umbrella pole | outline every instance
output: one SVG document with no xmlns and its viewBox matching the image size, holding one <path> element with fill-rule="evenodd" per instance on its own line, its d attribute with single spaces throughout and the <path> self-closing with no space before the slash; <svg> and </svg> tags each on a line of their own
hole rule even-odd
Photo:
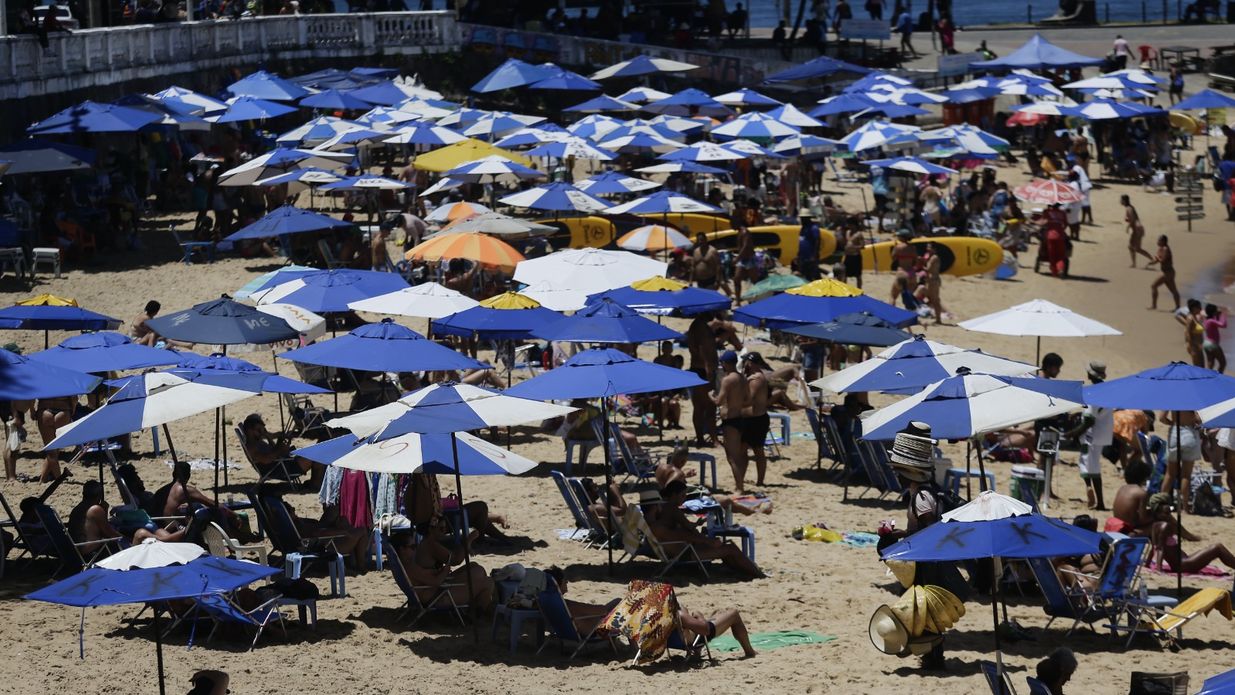
<svg viewBox="0 0 1235 695">
<path fill-rule="evenodd" d="M 163 659 L 163 652 L 161 640 L 161 625 L 160 612 L 158 606 L 154 604 L 153 609 L 154 616 L 153 627 L 155 635 L 156 655 L 156 659 L 158 674 L 159 695 L 165 695 L 165 681 Z"/>
<path fill-rule="evenodd" d="M 984 464 L 984 459 L 982 455 L 981 446 L 978 446 L 974 448 L 979 465 L 980 480 L 979 481 L 980 491 L 985 491 L 987 482 Z"/>
<path fill-rule="evenodd" d="M 215 433 L 214 466 L 214 503 L 217 508 L 219 497 L 219 479 L 220 475 L 219 464 L 219 435 L 222 425 L 220 409 L 216 408 L 215 415 Z"/>
<path fill-rule="evenodd" d="M 1182 507 L 1180 503 L 1182 488 L 1182 461 L 1180 417 L 1179 411 L 1174 411 L 1175 442 L 1176 446 L 1178 471 L 1174 480 L 1176 508 L 1176 519 L 1177 525 L 1176 534 L 1181 543 L 1183 538 L 1182 519 Z M 1178 545 L 1181 563 L 1176 567 L 1177 581 L 1177 598 L 1182 600 L 1182 561 L 1183 555 L 1182 546 Z M 1169 455 L 1168 457 L 1168 470 L 1169 468 Z"/>
<path fill-rule="evenodd" d="M 49 330 L 45 329 L 44 334 L 45 339 L 44 342 L 44 350 L 49 349 Z"/>
<path fill-rule="evenodd" d="M 174 463 L 179 461 L 178 460 L 177 456 L 167 423 L 162 425 L 162 426 L 167 443 L 169 451 L 170 452 Z"/>
<path fill-rule="evenodd" d="M 613 557 L 613 535 L 617 527 L 611 499 L 612 477 L 612 472 L 609 440 L 611 435 L 608 418 L 607 399 L 602 396 L 601 401 L 602 433 L 602 445 L 606 484 L 604 496 L 609 523 L 608 536 L 606 544 L 608 555 L 608 572 L 612 576 L 614 568 Z"/>
<path fill-rule="evenodd" d="M 965 478 L 966 492 L 967 499 L 972 499 L 971 482 L 971 450 L 972 440 L 967 438 L 966 443 L 966 474 Z"/>
<path fill-rule="evenodd" d="M 469 540 L 470 530 L 465 522 L 462 529 L 462 542 L 464 553 L 465 563 L 464 567 L 469 595 L 468 600 L 468 612 L 471 619 L 474 642 L 479 644 L 479 635 L 477 623 L 475 619 L 475 607 L 473 601 L 474 593 L 470 559 L 470 545 Z M 450 433 L 452 454 L 454 467 L 454 476 L 461 520 L 466 519 L 461 488 L 461 477 L 457 447 L 457 439 L 455 431 Z"/>
<path fill-rule="evenodd" d="M 225 430 L 226 424 L 226 406 L 220 407 L 218 439 L 221 440 L 222 458 L 223 480 L 225 486 L 229 485 L 229 475 L 226 462 L 227 456 L 227 439 Z M 225 357 L 227 353 L 227 346 L 225 343 L 222 347 L 222 353 Z M 217 480 L 216 482 L 216 507 L 217 505 Z"/>
<path fill-rule="evenodd" d="M 1037 336 L 1036 342 L 1035 365 L 1041 365 L 1041 336 Z"/>
<path fill-rule="evenodd" d="M 286 433 L 287 431 L 284 409 L 283 397 L 280 393 L 276 398 L 279 410 L 280 420 L 280 429 L 282 433 Z M 278 374 L 277 367 L 277 360 L 274 359 L 275 355 L 273 347 L 271 351 L 273 368 L 276 375 Z"/>
<path fill-rule="evenodd" d="M 994 569 L 991 593 L 992 613 L 994 624 L 994 635 L 996 658 L 996 672 L 997 676 L 1002 682 L 1004 671 L 1001 650 L 1000 639 L 998 631 L 999 627 L 998 598 L 999 578 L 1002 573 L 1002 563 L 1000 557 L 993 558 Z"/>
</svg>

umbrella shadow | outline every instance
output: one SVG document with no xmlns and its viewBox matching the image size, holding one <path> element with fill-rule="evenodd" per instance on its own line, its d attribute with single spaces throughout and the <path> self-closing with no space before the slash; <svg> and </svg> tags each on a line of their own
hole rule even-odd
<svg viewBox="0 0 1235 695">
<path fill-rule="evenodd" d="M 267 625 L 258 641 L 258 649 L 264 643 L 275 641 L 286 645 L 315 644 L 330 642 L 346 639 L 355 631 L 356 625 L 349 621 L 327 618 L 321 618 L 311 625 L 302 624 L 295 617 L 295 612 L 284 607 L 285 617 L 282 628 L 277 622 Z M 203 648 L 209 648 L 216 651 L 240 653 L 248 652 L 253 639 L 253 628 L 236 624 L 223 625 L 213 639 L 208 639 L 214 626 L 203 620 L 194 625 L 187 621 L 163 639 L 164 645 L 190 647 Z M 144 618 L 139 621 L 130 619 L 124 624 L 104 633 L 105 637 L 153 642 L 151 619 Z"/>
<path fill-rule="evenodd" d="M 717 562 L 708 563 L 706 576 L 695 567 L 680 565 L 672 571 L 661 577 L 654 577 L 662 568 L 661 564 L 650 559 L 641 558 L 631 562 L 615 562 L 611 573 L 602 557 L 600 562 L 594 564 L 574 563 L 562 568 L 570 581 L 586 581 L 615 584 L 625 586 L 633 579 L 648 580 L 669 584 L 675 587 L 738 584 L 751 581 L 725 568 Z M 615 558 L 620 557 L 620 550 L 615 550 Z"/>
<path fill-rule="evenodd" d="M 525 637 L 520 644 L 520 648 L 513 654 L 509 652 L 503 631 L 499 630 L 499 643 L 492 643 L 486 635 L 482 637 L 483 648 L 479 648 L 468 635 L 437 635 L 424 637 L 419 639 L 401 638 L 399 644 L 420 655 L 437 662 L 448 663 L 462 661 L 479 665 L 515 665 L 534 668 L 564 670 L 577 666 L 580 662 L 550 643 L 539 655 L 532 641 Z M 579 658 L 598 663 L 619 663 L 626 660 L 621 651 L 616 655 L 605 643 L 583 649 Z"/>
<path fill-rule="evenodd" d="M 397 607 L 373 606 L 364 609 L 357 614 L 349 615 L 349 619 L 358 621 L 371 628 L 385 630 L 393 633 L 426 634 L 460 640 L 471 630 L 471 626 L 464 626 L 459 623 L 453 612 L 435 611 L 423 617 L 415 626 L 411 625 L 411 613 L 402 616 L 405 608 L 401 605 Z M 482 616 L 479 627 L 484 627 L 485 620 Z"/>
<path fill-rule="evenodd" d="M 945 657 L 946 668 L 939 670 L 925 670 L 915 665 L 907 665 L 894 669 L 891 673 L 901 677 L 912 676 L 933 676 L 939 678 L 966 678 L 978 675 L 981 671 L 980 664 L 976 661 L 971 662 L 956 658 L 949 658 Z M 1005 671 L 1011 674 L 1026 670 L 1005 664 Z M 945 650 L 952 639 L 951 633 L 945 645 Z M 917 660 L 912 658 L 911 663 Z"/>
<path fill-rule="evenodd" d="M 472 552 L 473 559 L 480 556 L 511 556 L 537 549 L 549 548 L 548 542 L 544 540 L 535 540 L 527 536 L 508 536 L 505 541 L 486 538 L 478 541 Z"/>
<path fill-rule="evenodd" d="M 1078 275 L 1070 273 L 1063 279 L 1092 283 L 1109 283 L 1109 279 L 1095 276 L 1090 276 Z"/>
</svg>

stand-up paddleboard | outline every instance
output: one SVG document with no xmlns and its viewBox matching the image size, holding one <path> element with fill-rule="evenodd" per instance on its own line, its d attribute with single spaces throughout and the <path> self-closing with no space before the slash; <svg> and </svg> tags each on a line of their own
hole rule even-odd
<svg viewBox="0 0 1235 695">
<path fill-rule="evenodd" d="M 694 213 L 670 213 L 666 214 L 654 214 L 638 215 L 649 224 L 668 224 L 689 237 L 693 240 L 695 235 L 699 233 L 710 233 L 730 228 L 729 218 L 713 215 Z"/>
<path fill-rule="evenodd" d="M 1190 135 L 1195 135 L 1201 131 L 1202 126 L 1199 120 L 1187 113 L 1176 111 L 1171 111 L 1168 115 L 1169 122 L 1171 126 L 1184 132 Z"/>
<path fill-rule="evenodd" d="M 993 271 L 999 267 L 1003 260 L 1003 250 L 995 241 L 974 237 L 930 237 L 911 239 L 919 254 L 925 253 L 928 243 L 934 243 L 940 258 L 941 273 L 956 276 L 964 276 L 981 274 Z M 892 251 L 895 242 L 889 241 L 865 246 L 862 252 L 862 266 L 864 271 L 891 271 Z"/>
<path fill-rule="evenodd" d="M 547 218 L 535 221 L 556 228 L 560 231 L 547 237 L 550 245 L 553 249 L 570 248 L 601 248 L 611 245 L 620 234 L 617 225 L 610 219 L 598 216 Z"/>
<path fill-rule="evenodd" d="M 797 256 L 798 243 L 801 225 L 772 225 L 748 227 L 755 248 L 761 249 L 777 258 L 781 264 L 787 267 Z M 737 237 L 738 231 L 730 229 L 707 234 L 714 246 L 723 251 L 730 251 L 736 253 Z M 827 259 L 835 253 L 838 243 L 832 232 L 821 228 L 819 259 Z"/>
</svg>

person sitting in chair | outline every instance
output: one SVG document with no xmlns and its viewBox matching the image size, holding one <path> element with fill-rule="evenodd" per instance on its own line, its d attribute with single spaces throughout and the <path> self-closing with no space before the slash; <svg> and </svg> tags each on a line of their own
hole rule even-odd
<svg viewBox="0 0 1235 695">
<path fill-rule="evenodd" d="M 260 473 L 264 476 L 275 467 L 277 462 L 290 456 L 291 446 L 283 435 L 276 436 L 269 433 L 261 416 L 254 413 L 246 417 L 242 425 L 246 452 Z M 312 473 L 308 485 L 309 489 L 318 489 L 325 467 L 300 457 L 295 457 L 293 465 L 303 473 Z M 278 480 L 284 471 L 277 470 L 268 477 Z"/>
<path fill-rule="evenodd" d="M 102 485 L 96 480 L 89 480 L 82 487 L 82 500 L 70 512 L 67 527 L 70 536 L 75 543 L 85 543 L 79 548 L 84 558 L 92 555 L 110 539 L 127 536 L 116 529 L 110 521 L 108 506 L 104 498 Z M 138 544 L 148 538 L 155 538 L 161 541 L 172 542 L 183 541 L 187 527 L 180 526 L 175 530 L 140 528 L 135 530 L 130 540 L 134 544 Z"/>
<path fill-rule="evenodd" d="M 212 518 L 232 536 L 246 543 L 256 539 L 249 529 L 245 527 L 231 509 L 222 505 L 216 505 L 215 500 L 190 483 L 192 468 L 187 461 L 176 461 L 173 466 L 172 482 L 155 491 L 153 498 L 155 504 L 162 504 L 157 510 L 157 516 L 188 516 L 200 509 L 208 509 Z"/>
<path fill-rule="evenodd" d="M 691 545 L 702 561 L 719 559 L 728 566 L 749 578 L 761 578 L 765 574 L 736 545 L 718 538 L 711 538 L 699 532 L 685 516 L 680 507 L 686 500 L 686 484 L 677 479 L 661 490 L 662 504 L 649 505 L 648 523 L 657 540 L 663 543 L 685 542 Z"/>
<path fill-rule="evenodd" d="M 445 517 L 435 517 L 430 520 L 416 525 L 415 531 L 421 536 L 419 543 L 405 545 L 398 549 L 398 555 L 406 574 L 416 589 L 420 601 L 426 605 L 433 600 L 444 585 L 450 585 L 448 591 L 456 604 L 473 606 L 481 612 L 487 612 L 494 602 L 495 586 L 487 571 L 477 563 L 473 562 L 457 569 L 451 569 L 464 561 L 464 547 L 460 544 L 448 548 L 444 541 L 451 531 Z M 469 596 L 469 573 L 472 591 Z"/>
</svg>

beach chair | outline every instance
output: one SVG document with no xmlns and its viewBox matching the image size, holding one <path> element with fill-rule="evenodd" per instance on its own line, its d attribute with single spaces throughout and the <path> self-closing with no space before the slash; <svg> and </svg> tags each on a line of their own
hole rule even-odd
<svg viewBox="0 0 1235 695">
<path fill-rule="evenodd" d="M 43 528 L 59 561 L 59 565 L 52 576 L 58 576 L 62 570 L 69 570 L 69 574 L 77 574 L 91 565 L 99 559 L 119 550 L 120 537 L 116 537 L 87 542 L 74 542 L 67 530 L 53 509 L 45 504 L 39 503 L 35 510 Z M 82 547 L 96 543 L 100 544 L 88 557 L 82 554 Z"/>
<path fill-rule="evenodd" d="M 416 586 L 410 580 L 394 546 L 388 538 L 384 538 L 383 547 L 386 554 L 386 561 L 399 588 L 406 597 L 406 601 L 399 607 L 404 609 L 396 619 L 401 620 L 410 613 L 414 612 L 410 625 L 415 625 L 420 619 L 431 612 L 452 611 L 462 626 L 467 624 L 461 609 L 469 608 L 468 604 L 460 605 L 456 603 L 449 589 L 466 586 L 463 584 L 442 584 L 438 587 Z M 416 589 L 437 591 L 428 602 L 421 601 Z"/>
<path fill-rule="evenodd" d="M 209 522 L 202 531 L 203 540 L 211 555 L 222 557 L 234 556 L 239 559 L 242 553 L 256 553 L 259 564 L 268 565 L 268 550 L 264 544 L 251 544 L 247 545 L 241 544 L 235 539 L 229 537 L 222 527 L 213 522 Z"/>
<path fill-rule="evenodd" d="M 565 653 L 567 643 L 576 645 L 569 658 L 574 659 L 586 646 L 608 643 L 614 654 L 618 654 L 615 639 L 611 636 L 597 634 L 606 614 L 573 617 L 553 578 L 549 578 L 548 587 L 537 594 L 537 604 L 550 636 L 556 640 L 562 653 Z M 574 622 L 574 617 L 583 618 L 597 618 L 597 625 L 586 635 L 579 632 Z M 549 643 L 547 639 L 537 650 L 538 655 Z"/>
<path fill-rule="evenodd" d="M 990 688 L 992 695 L 1016 695 L 1015 691 L 1011 684 L 1008 674 L 1006 670 L 1000 673 L 996 663 L 986 660 L 981 660 L 979 663 L 981 670 Z"/>
<path fill-rule="evenodd" d="M 1049 687 L 1044 682 L 1039 680 L 1036 678 L 1027 676 L 1026 680 L 1029 691 L 1029 695 L 1052 695 Z"/>
<path fill-rule="evenodd" d="M 14 543 L 12 548 L 5 548 L 0 556 L 0 576 L 3 575 L 3 564 L 9 550 L 16 549 L 22 551 L 18 554 L 18 559 L 28 554 L 30 562 L 39 557 L 56 557 L 54 549 L 42 529 L 41 524 L 36 527 L 29 524 L 23 524 L 8 503 L 2 492 L 0 492 L 0 506 L 9 520 L 0 522 L 0 528 L 6 527 L 12 528 L 15 535 Z"/>
<path fill-rule="evenodd" d="M 1026 560 L 1039 586 L 1045 600 L 1044 611 L 1050 617 L 1043 629 L 1048 629 L 1055 619 L 1073 620 L 1072 624 L 1066 633 L 1069 637 L 1080 624 L 1084 623 L 1093 631 L 1093 622 L 1103 616 L 1095 609 L 1083 592 L 1069 590 L 1063 583 L 1049 558 L 1031 558 Z"/>
<path fill-rule="evenodd" d="M 571 514 L 576 527 L 575 534 L 571 534 L 574 540 L 579 532 L 583 530 L 585 537 L 592 532 L 592 526 L 570 486 L 565 476 L 559 471 L 549 471 Z"/>
<path fill-rule="evenodd" d="M 342 262 L 338 260 L 330 246 L 329 241 L 325 239 L 319 239 L 317 242 L 317 247 L 320 255 L 327 269 L 334 269 L 343 267 Z"/>
<path fill-rule="evenodd" d="M 880 483 L 877 487 L 881 492 L 879 500 L 890 494 L 897 495 L 903 492 L 904 488 L 894 470 L 891 466 L 886 447 L 882 442 L 875 442 L 867 440 L 862 440 L 857 444 L 863 449 L 874 472 L 878 474 Z"/>
<path fill-rule="evenodd" d="M 294 429 L 294 434 L 298 436 L 305 436 L 308 432 L 320 428 L 325 428 L 325 423 L 331 414 L 327 409 L 314 405 L 308 395 L 284 393 L 283 398 L 284 404 L 289 414 L 289 418 Z"/>
<path fill-rule="evenodd" d="M 238 426 L 233 428 L 244 456 L 254 470 L 259 475 L 258 484 L 271 480 L 285 481 L 297 488 L 300 484 L 301 472 L 295 462 L 294 457 L 284 457 L 276 459 L 264 472 L 259 466 L 252 456 L 248 447 L 247 439 L 242 428 Z"/>
<path fill-rule="evenodd" d="M 583 515 L 592 530 L 584 547 L 592 547 L 607 548 L 610 541 L 610 536 L 603 525 L 598 525 L 592 522 L 592 518 L 588 513 L 587 508 L 599 500 L 593 498 L 580 478 L 567 478 L 568 487 L 573 493 Z"/>
<path fill-rule="evenodd" d="M 807 408 L 805 412 L 807 420 L 815 437 L 817 448 L 816 469 L 821 469 L 823 460 L 826 459 L 833 462 L 833 469 L 839 462 L 838 456 L 832 449 L 827 435 L 823 427 L 820 414 L 812 408 Z"/>
<path fill-rule="evenodd" d="M 861 179 L 856 173 L 843 170 L 837 166 L 835 158 L 828 157 L 824 159 L 832 169 L 834 180 L 838 183 L 860 183 Z"/>
<path fill-rule="evenodd" d="M 258 495 L 258 502 L 265 516 L 265 528 L 274 550 L 282 554 L 285 575 L 292 579 L 300 578 L 303 564 L 320 561 L 326 563 L 333 596 L 346 596 L 344 557 L 335 549 L 334 541 L 344 534 L 336 534 L 306 538 L 302 537 L 296 527 L 285 501 L 278 497 Z"/>
<path fill-rule="evenodd" d="M 182 240 L 174 224 L 169 226 L 169 230 L 176 244 L 181 248 L 183 255 L 181 260 L 186 265 L 191 265 L 195 253 L 199 258 L 211 263 L 214 261 L 215 245 L 213 242 L 191 240 L 187 241 Z"/>
<path fill-rule="evenodd" d="M 1230 590 L 1208 587 L 1200 590 L 1184 601 L 1169 609 L 1153 608 L 1147 614 L 1148 619 L 1139 623 L 1133 627 L 1133 636 L 1138 632 L 1147 632 L 1162 638 L 1173 648 L 1179 647 L 1177 640 L 1183 637 L 1182 631 L 1184 626 L 1198 616 L 1205 615 L 1216 609 L 1228 620 L 1232 620 L 1232 604 Z"/>
<path fill-rule="evenodd" d="M 706 565 L 690 543 L 682 541 L 661 542 L 653 534 L 639 506 L 632 504 L 627 506 L 626 512 L 619 521 L 624 553 L 620 560 L 632 561 L 639 555 L 651 557 L 660 562 L 662 567 L 656 578 L 661 577 L 680 563 L 690 563 L 695 565 L 708 577 Z"/>
<path fill-rule="evenodd" d="M 1106 626 L 1114 637 L 1121 631 L 1129 632 L 1127 646 L 1141 629 L 1141 624 L 1153 611 L 1174 607 L 1178 601 L 1172 597 L 1157 595 L 1140 595 L 1139 588 L 1140 573 L 1149 544 L 1149 539 L 1142 537 L 1125 537 L 1117 540 L 1111 545 L 1101 571 L 1097 578 L 1098 584 L 1094 591 L 1086 593 L 1091 604 L 1104 612 L 1110 619 Z M 1088 575 L 1078 575 L 1089 578 L 1093 578 Z M 1121 624 L 1121 618 L 1127 623 Z"/>
<path fill-rule="evenodd" d="M 623 483 L 633 477 L 639 483 L 654 478 L 658 457 L 654 458 L 645 451 L 637 454 L 631 450 L 621 435 L 620 427 L 615 423 L 610 422 L 609 427 L 610 432 L 611 462 L 615 475 L 624 475 Z M 598 420 L 593 420 L 594 426 L 599 427 Z"/>
<path fill-rule="evenodd" d="M 250 610 L 246 611 L 235 604 L 227 596 L 219 594 L 207 594 L 197 598 L 196 602 L 198 609 L 215 623 L 207 638 L 207 642 L 211 641 L 220 627 L 226 623 L 254 629 L 254 636 L 248 651 L 252 651 L 266 626 L 277 621 L 286 638 L 286 630 L 279 607 L 281 597 L 273 598 Z"/>
</svg>

